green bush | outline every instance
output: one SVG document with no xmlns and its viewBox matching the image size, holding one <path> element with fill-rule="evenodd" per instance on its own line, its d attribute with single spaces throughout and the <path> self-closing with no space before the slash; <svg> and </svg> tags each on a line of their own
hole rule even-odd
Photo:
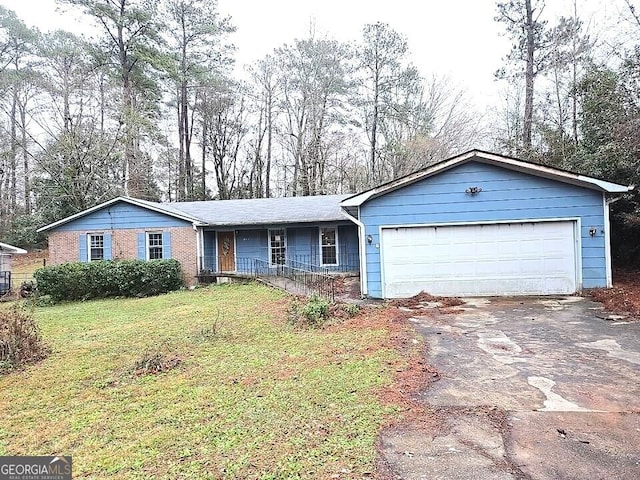
<svg viewBox="0 0 640 480">
<path fill-rule="evenodd" d="M 87 263 L 75 262 L 41 268 L 34 273 L 38 291 L 40 295 L 48 295 L 53 301 L 68 300 L 79 300 L 117 296 L 124 297 L 143 297 L 156 295 L 179 289 L 183 284 L 180 265 L 178 261 L 171 259 L 146 261 L 135 260 L 99 261 Z"/>
<path fill-rule="evenodd" d="M 302 306 L 299 310 L 299 315 L 305 319 L 308 324 L 315 326 L 321 325 L 327 320 L 329 311 L 329 302 L 325 299 L 315 294 L 310 297 L 307 303 Z"/>
</svg>

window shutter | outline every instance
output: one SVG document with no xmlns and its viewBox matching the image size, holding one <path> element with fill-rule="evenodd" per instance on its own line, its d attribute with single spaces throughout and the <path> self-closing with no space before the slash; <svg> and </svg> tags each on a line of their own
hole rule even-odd
<svg viewBox="0 0 640 480">
<path fill-rule="evenodd" d="M 87 236 L 86 234 L 82 234 L 80 235 L 79 236 L 79 261 L 82 262 L 86 262 L 88 261 L 87 240 Z"/>
<path fill-rule="evenodd" d="M 171 233 L 167 231 L 163 232 L 163 247 L 162 258 L 164 259 L 168 259 L 172 258 L 171 255 Z"/>
<path fill-rule="evenodd" d="M 137 243 L 138 259 L 143 260 L 147 259 L 146 258 L 146 237 L 145 233 L 139 233 L 138 232 L 137 237 L 138 238 Z"/>
<path fill-rule="evenodd" d="M 110 234 L 104 234 L 103 237 L 103 245 L 104 259 L 107 260 L 111 260 L 112 258 L 112 235 Z"/>
</svg>

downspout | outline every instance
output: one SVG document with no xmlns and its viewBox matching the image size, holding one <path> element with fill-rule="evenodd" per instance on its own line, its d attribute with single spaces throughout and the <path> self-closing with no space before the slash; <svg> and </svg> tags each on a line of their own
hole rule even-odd
<svg viewBox="0 0 640 480">
<path fill-rule="evenodd" d="M 360 288 L 362 297 L 366 297 L 368 293 L 366 262 L 366 236 L 365 225 L 357 218 L 349 214 L 343 207 L 343 213 L 358 226 L 359 248 L 359 257 L 360 279 Z M 359 217 L 360 207 L 358 207 L 358 215 Z"/>
<path fill-rule="evenodd" d="M 195 232 L 196 236 L 196 275 L 199 275 L 201 270 L 201 263 L 200 265 L 202 248 L 201 241 L 201 235 L 202 229 L 198 227 L 194 222 L 193 224 L 193 228 Z"/>
</svg>

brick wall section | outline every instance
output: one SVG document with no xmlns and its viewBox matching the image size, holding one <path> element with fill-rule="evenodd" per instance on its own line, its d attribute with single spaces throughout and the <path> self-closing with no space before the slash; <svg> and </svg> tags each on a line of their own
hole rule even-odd
<svg viewBox="0 0 640 480">
<path fill-rule="evenodd" d="M 171 231 L 171 257 L 179 261 L 182 267 L 185 284 L 190 286 L 196 284 L 197 264 L 197 234 L 190 225 L 189 227 L 173 227 L 155 231 Z M 56 231 L 49 234 L 49 262 L 54 265 L 69 262 L 79 261 L 79 235 L 93 233 L 89 231 Z M 138 250 L 137 245 L 137 233 L 144 233 L 146 229 L 123 229 L 119 230 L 104 230 L 99 233 L 112 233 L 112 259 L 137 259 Z"/>
<path fill-rule="evenodd" d="M 83 232 L 56 231 L 49 234 L 48 240 L 49 250 L 49 263 L 55 265 L 70 262 L 74 262 L 79 260 L 79 234 Z"/>
</svg>

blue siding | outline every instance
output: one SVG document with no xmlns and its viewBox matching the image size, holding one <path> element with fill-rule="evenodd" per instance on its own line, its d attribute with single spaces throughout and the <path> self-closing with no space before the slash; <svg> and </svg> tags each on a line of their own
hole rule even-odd
<svg viewBox="0 0 640 480">
<path fill-rule="evenodd" d="M 112 258 L 112 235 L 108 233 L 107 233 L 103 235 L 104 243 L 104 259 L 107 260 L 111 260 Z"/>
<path fill-rule="evenodd" d="M 145 233 L 138 233 L 137 236 L 137 253 L 138 259 L 143 260 L 147 259 L 146 258 L 146 237 Z"/>
<path fill-rule="evenodd" d="M 88 240 L 86 234 L 82 234 L 80 235 L 79 236 L 79 256 L 78 260 L 81 262 L 87 262 L 88 260 L 88 248 L 87 243 Z"/>
<path fill-rule="evenodd" d="M 379 242 L 380 225 L 434 224 L 536 219 L 545 219 L 575 217 L 581 217 L 582 271 L 582 287 L 589 288 L 606 286 L 603 195 L 599 192 L 478 162 L 469 162 L 367 202 L 360 209 L 360 220 L 366 225 L 366 234 L 373 237 L 373 243 L 366 246 L 366 256 L 369 296 L 378 298 L 382 296 Z M 465 189 L 471 186 L 482 187 L 482 192 L 474 197 L 464 193 Z M 596 236 L 591 237 L 588 232 L 594 226 L 597 230 Z"/>
<path fill-rule="evenodd" d="M 159 228 L 182 227 L 191 225 L 191 223 L 177 218 L 123 202 L 120 202 L 87 215 L 60 226 L 54 229 L 58 231 L 90 231 L 128 229 L 144 228 L 148 229 Z"/>
<path fill-rule="evenodd" d="M 171 249 L 171 232 L 167 231 L 163 232 L 163 249 L 162 255 L 163 259 L 170 259 L 172 258 Z"/>
<path fill-rule="evenodd" d="M 267 255 L 268 246 L 267 231 L 263 229 L 257 229 L 253 230 L 241 230 L 236 232 L 236 257 L 240 259 L 248 259 L 247 261 L 254 259 L 259 259 L 264 261 L 268 261 L 268 253 Z"/>
</svg>

